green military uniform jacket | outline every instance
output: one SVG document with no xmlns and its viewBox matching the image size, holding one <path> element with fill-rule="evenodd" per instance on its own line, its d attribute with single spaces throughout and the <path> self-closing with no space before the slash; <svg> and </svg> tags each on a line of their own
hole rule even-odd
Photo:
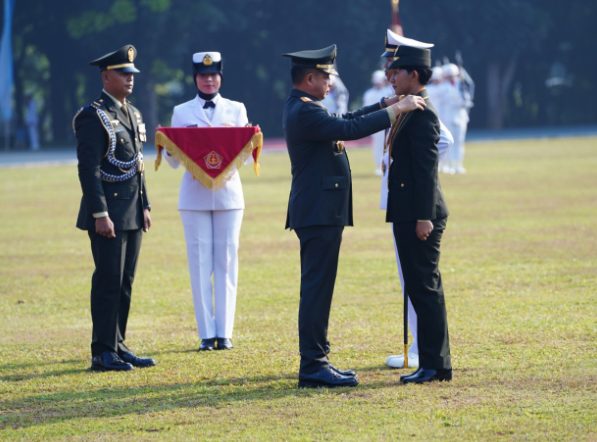
<svg viewBox="0 0 597 442">
<path fill-rule="evenodd" d="M 146 131 L 140 112 L 128 102 L 127 109 L 119 108 L 107 94 L 103 93 L 99 99 L 83 107 L 73 118 L 73 127 L 77 141 L 78 173 L 83 194 L 76 226 L 84 230 L 95 231 L 95 220 L 92 214 L 107 212 L 114 224 L 116 230 L 134 230 L 142 228 L 144 223 L 143 210 L 150 208 L 146 190 L 142 162 L 142 144 L 146 139 Z M 127 172 L 131 175 L 127 180 L 119 181 Z M 110 150 L 113 146 L 112 155 L 116 162 L 110 161 Z M 134 162 L 134 170 L 124 164 Z"/>
</svg>

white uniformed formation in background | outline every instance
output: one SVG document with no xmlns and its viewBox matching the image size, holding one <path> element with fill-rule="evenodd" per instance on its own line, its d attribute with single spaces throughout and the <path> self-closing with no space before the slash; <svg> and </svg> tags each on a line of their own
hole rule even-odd
<svg viewBox="0 0 597 442">
<path fill-rule="evenodd" d="M 371 79 L 372 87 L 365 92 L 363 98 L 363 106 L 369 106 L 380 102 L 382 98 L 394 95 L 393 87 L 389 83 L 383 70 L 377 70 L 373 72 Z M 383 173 L 381 165 L 383 158 L 385 139 L 385 131 L 381 131 L 371 135 L 373 155 L 375 167 L 374 174 L 382 177 Z"/>
<path fill-rule="evenodd" d="M 465 143 L 466 133 L 469 120 L 469 112 L 473 104 L 474 83 L 464 69 L 452 63 L 448 63 L 441 66 L 434 67 L 432 79 L 427 88 L 430 98 L 439 115 L 441 121 L 448 127 L 454 138 L 454 144 L 447 157 L 440 161 L 440 172 L 452 174 L 463 174 L 467 172 L 464 166 Z"/>
</svg>

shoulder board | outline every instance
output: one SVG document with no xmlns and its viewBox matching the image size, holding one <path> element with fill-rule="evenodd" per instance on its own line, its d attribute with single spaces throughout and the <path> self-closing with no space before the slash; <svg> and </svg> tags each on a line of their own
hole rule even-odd
<svg viewBox="0 0 597 442">
<path fill-rule="evenodd" d="M 313 100 L 308 97 L 304 96 L 302 96 L 301 98 L 300 96 L 301 101 L 306 102 L 304 103 L 313 102 Z"/>
<path fill-rule="evenodd" d="M 94 109 L 103 109 L 104 107 L 104 101 L 103 99 L 99 99 L 90 103 L 88 106 Z"/>
</svg>

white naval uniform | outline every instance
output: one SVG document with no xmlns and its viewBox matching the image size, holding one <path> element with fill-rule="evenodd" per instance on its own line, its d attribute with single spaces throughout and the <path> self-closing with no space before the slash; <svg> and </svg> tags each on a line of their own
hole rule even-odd
<svg viewBox="0 0 597 442">
<path fill-rule="evenodd" d="M 413 341 L 408 351 L 409 355 L 413 354 L 418 356 L 417 321 L 417 316 L 413 306 L 409 297 L 408 302 L 408 325 L 413 337 Z M 387 206 L 388 192 L 388 176 L 390 163 L 389 150 L 384 153 L 383 163 L 384 161 L 383 174 L 381 179 L 380 202 L 380 209 L 386 210 Z M 454 142 L 452 135 L 445 125 L 440 120 L 440 138 L 438 143 L 439 159 L 445 158 Z M 393 224 L 391 224 L 392 228 L 392 236 L 394 243 L 394 248 L 399 278 L 402 289 L 403 296 L 404 298 L 404 280 L 399 256 L 393 231 Z"/>
<path fill-rule="evenodd" d="M 394 95 L 394 89 L 390 86 L 383 86 L 380 88 L 372 87 L 365 92 L 363 96 L 363 106 L 369 106 L 380 102 L 382 98 Z M 372 143 L 372 147 L 375 167 L 375 171 L 381 170 L 381 166 L 383 158 L 385 139 L 385 131 L 384 130 L 371 134 Z"/>
<path fill-rule="evenodd" d="M 449 155 L 448 162 L 449 165 L 456 173 L 465 171 L 463 165 L 464 160 L 466 132 L 469 120 L 468 109 L 468 104 L 461 90 L 461 79 L 454 82 L 446 81 L 441 85 L 443 102 L 442 110 L 439 114 L 451 132 L 454 138 L 454 145 Z"/>
<path fill-rule="evenodd" d="M 244 207 L 243 189 L 238 171 L 220 188 L 213 190 L 205 187 L 186 170 L 181 181 L 178 207 L 183 225 L 187 249 L 188 264 L 196 318 L 200 339 L 219 338 L 232 338 L 237 292 L 239 239 Z M 247 113 L 244 104 L 223 98 L 218 94 L 211 101 L 215 104 L 215 108 L 202 109 L 206 101 L 198 96 L 191 100 L 174 107 L 171 123 L 171 127 L 198 127 L 245 126 L 248 122 Z M 174 157 L 166 155 L 166 159 L 173 168 L 179 167 L 179 162 Z"/>
</svg>

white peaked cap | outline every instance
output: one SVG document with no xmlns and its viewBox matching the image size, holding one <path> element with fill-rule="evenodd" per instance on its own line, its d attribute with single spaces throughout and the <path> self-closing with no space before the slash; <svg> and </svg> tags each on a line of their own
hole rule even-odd
<svg viewBox="0 0 597 442">
<path fill-rule="evenodd" d="M 382 70 L 377 70 L 372 73 L 372 75 L 371 80 L 372 84 L 377 85 L 384 84 L 386 80 L 386 75 L 384 71 Z"/>
<path fill-rule="evenodd" d="M 435 80 L 437 81 L 442 79 L 443 77 L 443 68 L 440 66 L 436 66 L 432 68 L 432 73 L 431 80 Z"/>
<path fill-rule="evenodd" d="M 388 44 L 400 46 L 406 46 L 423 49 L 433 48 L 435 44 L 422 42 L 409 38 L 397 34 L 389 29 L 387 29 L 387 40 Z"/>
<path fill-rule="evenodd" d="M 443 65 L 442 70 L 443 68 L 443 75 L 446 77 L 455 77 L 459 75 L 460 71 L 459 67 L 456 64 L 450 63 Z"/>
<path fill-rule="evenodd" d="M 211 60 L 211 62 L 216 63 L 220 62 L 222 58 L 220 52 L 210 51 L 208 52 L 198 52 L 193 54 L 193 63 L 198 64 L 204 64 L 204 60 L 205 60 L 207 56 L 207 60 Z"/>
</svg>

